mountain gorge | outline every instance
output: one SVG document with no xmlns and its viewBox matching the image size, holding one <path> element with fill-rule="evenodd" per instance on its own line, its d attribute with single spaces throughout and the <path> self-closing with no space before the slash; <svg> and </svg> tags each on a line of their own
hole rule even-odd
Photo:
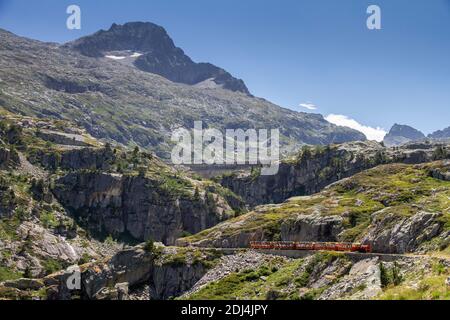
<svg viewBox="0 0 450 320">
<path fill-rule="evenodd" d="M 195 63 L 176 45 L 163 28 L 151 23 L 126 23 L 63 45 L 30 40 L 0 29 L 0 300 L 189 300 L 244 299 L 259 300 L 450 299 L 450 143 L 445 138 L 448 130 L 436 132 L 430 140 L 412 127 L 395 125 L 384 144 L 367 140 L 361 132 L 331 124 L 320 115 L 294 112 L 251 95 L 245 83 L 219 67 L 206 63 Z M 280 129 L 283 157 L 274 176 L 263 176 L 259 165 L 210 178 L 204 178 L 184 167 L 172 166 L 167 163 L 172 147 L 170 134 L 177 128 L 192 129 L 194 121 L 203 121 L 204 127 L 220 129 Z M 251 241 L 284 241 L 361 243 L 371 247 L 373 252 L 250 250 Z M 66 282 L 76 273 L 80 278 L 80 288 L 70 289 Z"/>
</svg>

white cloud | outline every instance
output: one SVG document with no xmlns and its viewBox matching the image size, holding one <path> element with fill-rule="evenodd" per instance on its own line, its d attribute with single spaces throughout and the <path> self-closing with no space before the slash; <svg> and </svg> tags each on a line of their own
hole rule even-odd
<svg viewBox="0 0 450 320">
<path fill-rule="evenodd" d="M 374 140 L 379 142 L 383 141 L 384 138 L 387 133 L 383 128 L 378 127 L 374 128 L 369 126 L 366 126 L 361 124 L 355 120 L 343 115 L 329 114 L 325 119 L 329 122 L 334 124 L 340 126 L 348 127 L 359 131 L 365 134 L 369 140 Z"/>
<path fill-rule="evenodd" d="M 309 103 L 301 103 L 300 106 L 301 107 L 305 108 L 309 110 L 317 110 L 317 106 L 315 104 Z"/>
</svg>

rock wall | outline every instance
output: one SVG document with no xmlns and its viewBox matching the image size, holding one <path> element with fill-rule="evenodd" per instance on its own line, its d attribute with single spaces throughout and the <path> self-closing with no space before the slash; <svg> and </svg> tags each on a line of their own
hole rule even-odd
<svg viewBox="0 0 450 320">
<path fill-rule="evenodd" d="M 137 176 L 125 176 L 117 174 L 77 172 L 69 174 L 56 181 L 53 192 L 57 198 L 77 219 L 83 225 L 96 234 L 117 236 L 126 235 L 137 241 L 144 241 L 151 239 L 169 244 L 173 244 L 185 231 L 194 234 L 211 227 L 228 218 L 234 211 L 222 197 L 215 193 L 213 204 L 203 198 L 184 193 L 170 194 L 160 186 L 160 182 L 149 178 Z"/>
<path fill-rule="evenodd" d="M 281 236 L 284 241 L 292 241 L 307 242 L 311 241 L 324 242 L 333 242 L 338 241 L 339 235 L 343 230 L 342 223 L 344 219 L 340 216 L 332 216 L 310 215 L 300 215 L 294 219 L 284 222 L 281 227 Z"/>
<path fill-rule="evenodd" d="M 95 170 L 109 170 L 116 157 L 112 150 L 108 148 L 97 149 L 87 148 L 82 149 L 76 149 L 50 153 L 44 151 L 40 149 L 32 153 L 29 157 L 30 162 L 43 166 L 46 170 L 53 170 L 57 168 L 64 170 L 80 170 L 84 169 Z"/>
</svg>

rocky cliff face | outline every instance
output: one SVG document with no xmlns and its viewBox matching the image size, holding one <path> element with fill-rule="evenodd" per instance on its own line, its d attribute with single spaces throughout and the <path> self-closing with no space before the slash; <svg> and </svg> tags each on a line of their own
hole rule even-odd
<svg viewBox="0 0 450 320">
<path fill-rule="evenodd" d="M 253 206 L 271 203 L 280 203 L 293 196 L 300 196 L 313 194 L 318 192 L 328 185 L 337 181 L 378 165 L 387 163 L 398 162 L 411 164 L 428 162 L 437 159 L 446 158 L 450 156 L 443 146 L 443 152 L 436 152 L 442 146 L 422 143 L 408 145 L 401 149 L 388 149 L 375 142 L 356 142 L 322 148 L 306 148 L 294 159 L 290 161 L 283 161 L 277 174 L 273 176 L 261 176 L 257 173 L 249 173 L 226 175 L 221 179 L 221 184 L 242 197 L 248 205 Z"/>
<path fill-rule="evenodd" d="M 159 180 L 143 177 L 132 177 L 114 174 L 98 173 L 75 173 L 67 175 L 56 181 L 56 185 L 53 191 L 58 200 L 87 228 L 97 234 L 118 236 L 127 235 L 137 241 L 153 240 L 171 244 L 184 233 L 194 234 L 215 225 L 220 222 L 234 216 L 234 211 L 222 197 L 216 194 L 208 194 L 209 200 L 199 195 L 197 199 L 190 193 L 171 194 L 169 190 L 164 189 Z"/>
<path fill-rule="evenodd" d="M 94 149 L 88 148 L 67 150 L 63 152 L 49 152 L 49 150 L 38 149 L 31 152 L 29 159 L 32 163 L 37 164 L 48 170 L 54 170 L 58 169 L 71 171 L 82 170 L 92 170 L 107 171 L 111 169 L 112 165 L 117 159 L 111 148 Z"/>
<path fill-rule="evenodd" d="M 49 289 L 48 297 L 68 298 L 67 286 L 60 285 L 69 276 L 65 271 L 53 278 L 33 282 L 30 278 L 41 278 L 65 268 L 70 265 L 83 264 L 108 258 L 124 247 L 123 242 L 131 243 L 153 239 L 171 243 L 180 236 L 198 232 L 244 211 L 242 200 L 216 183 L 191 177 L 188 172 L 180 171 L 170 167 L 151 154 L 142 152 L 137 148 L 130 150 L 107 144 L 103 146 L 97 141 L 89 138 L 89 147 L 81 148 L 76 141 L 55 141 L 41 134 L 43 127 L 59 135 L 85 136 L 82 131 L 67 122 L 38 120 L 34 118 L 23 118 L 17 115 L 7 114 L 0 119 L 0 140 L 5 141 L 0 149 L 1 160 L 0 184 L 0 282 L 8 280 L 4 289 L 0 285 L 0 297 L 16 299 L 36 297 L 42 298 L 44 286 Z M 166 278 L 173 275 L 162 270 L 155 278 L 155 295 L 164 298 L 176 291 L 175 287 L 160 287 Z M 126 295 L 127 288 L 118 283 L 117 292 L 106 286 L 95 298 L 118 298 Z M 116 257 L 117 263 L 123 264 L 126 259 L 138 263 L 125 253 Z M 180 279 L 180 290 L 190 285 L 189 280 L 185 286 Z M 144 260 L 140 263 L 146 264 L 145 257 L 138 256 Z"/>
<path fill-rule="evenodd" d="M 419 212 L 413 216 L 400 218 L 394 212 L 386 213 L 382 211 L 373 214 L 372 218 L 373 224 L 367 234 L 361 241 L 372 244 L 374 252 L 400 253 L 415 252 L 422 244 L 431 240 L 441 235 L 441 241 L 447 239 L 450 234 L 443 233 L 444 227 L 443 213 L 439 213 Z"/>
<path fill-rule="evenodd" d="M 63 271 L 43 279 L 43 283 L 47 286 L 47 291 L 51 300 L 71 299 L 77 294 L 85 299 L 96 300 L 128 300 L 128 292 L 140 286 L 145 285 L 152 300 L 159 300 L 177 297 L 191 288 L 197 283 L 220 257 L 220 254 L 212 250 L 206 250 L 175 248 L 166 248 L 158 245 L 151 251 L 147 250 L 143 245 L 123 250 L 104 263 L 98 263 L 83 266 L 80 275 L 82 286 L 81 292 L 68 290 L 66 283 L 69 276 L 73 274 L 72 270 Z"/>
<path fill-rule="evenodd" d="M 286 222 L 281 225 L 281 238 L 286 241 L 311 242 L 337 242 L 340 233 L 344 230 L 343 224 L 344 220 L 341 216 L 321 216 L 320 214 L 312 215 L 300 215 Z"/>
</svg>

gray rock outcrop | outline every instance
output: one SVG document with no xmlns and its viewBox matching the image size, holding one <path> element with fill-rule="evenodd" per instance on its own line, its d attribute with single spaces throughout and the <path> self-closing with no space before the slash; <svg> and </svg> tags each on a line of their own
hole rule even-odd
<svg viewBox="0 0 450 320">
<path fill-rule="evenodd" d="M 343 229 L 342 223 L 344 219 L 340 216 L 323 216 L 319 215 L 299 215 L 294 219 L 290 219 L 284 222 L 281 227 L 281 238 L 285 241 L 292 241 L 307 242 L 311 241 L 326 242 L 334 242 L 338 241 L 338 237 Z"/>
<path fill-rule="evenodd" d="M 437 213 L 420 212 L 410 217 L 402 217 L 393 212 L 388 214 L 383 210 L 372 214 L 372 226 L 362 241 L 362 242 L 371 244 L 374 252 L 389 253 L 407 253 L 416 251 L 423 243 L 432 239 L 437 236 L 442 232 L 443 222 L 438 219 L 441 215 Z"/>
</svg>

